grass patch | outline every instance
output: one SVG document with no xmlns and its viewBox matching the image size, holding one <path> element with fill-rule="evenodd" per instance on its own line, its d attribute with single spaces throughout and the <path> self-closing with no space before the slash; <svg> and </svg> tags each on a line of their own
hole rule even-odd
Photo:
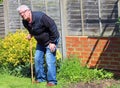
<svg viewBox="0 0 120 88">
<path fill-rule="evenodd" d="M 29 78 L 21 78 L 7 75 L 2 75 L 4 74 L 0 75 L 0 88 L 36 88 L 34 87 L 38 88 L 37 85 L 32 85 L 31 83 L 31 79 Z"/>
<path fill-rule="evenodd" d="M 0 88 L 48 88 L 46 86 L 46 82 L 37 84 L 33 84 L 31 83 L 31 79 L 29 78 L 22 78 L 8 75 L 4 74 L 5 75 L 1 74 L 0 75 Z M 55 88 L 62 88 L 61 84 L 56 85 L 58 86 L 52 87 Z"/>
</svg>

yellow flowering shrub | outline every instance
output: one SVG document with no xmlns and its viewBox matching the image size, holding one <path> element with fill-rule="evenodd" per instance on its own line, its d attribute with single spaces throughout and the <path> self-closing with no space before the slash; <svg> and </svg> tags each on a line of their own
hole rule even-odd
<svg viewBox="0 0 120 88">
<path fill-rule="evenodd" d="M 4 66 L 8 66 L 10 65 L 15 66 L 27 63 L 30 61 L 30 43 L 26 38 L 26 37 L 28 33 L 24 31 L 20 30 L 18 31 L 15 32 L 17 33 L 11 33 L 6 36 L 1 42 L 0 51 L 1 52 L 0 55 L 0 64 L 2 64 Z M 36 40 L 35 42 L 34 38 L 32 38 L 32 42 L 33 50 L 35 50 Z"/>
</svg>

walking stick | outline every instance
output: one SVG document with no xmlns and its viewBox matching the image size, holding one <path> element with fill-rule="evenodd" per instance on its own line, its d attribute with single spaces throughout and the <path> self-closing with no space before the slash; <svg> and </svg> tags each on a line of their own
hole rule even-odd
<svg viewBox="0 0 120 88">
<path fill-rule="evenodd" d="M 33 85 L 33 80 L 34 82 L 33 77 L 33 67 L 32 54 L 32 40 L 30 40 L 30 58 L 31 70 L 31 80 Z"/>
</svg>

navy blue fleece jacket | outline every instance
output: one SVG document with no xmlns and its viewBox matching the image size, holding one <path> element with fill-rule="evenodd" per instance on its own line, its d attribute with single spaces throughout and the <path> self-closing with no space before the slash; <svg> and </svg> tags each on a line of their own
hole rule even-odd
<svg viewBox="0 0 120 88">
<path fill-rule="evenodd" d="M 52 19 L 44 13 L 42 12 L 32 12 L 32 23 L 30 24 L 25 20 L 23 20 L 23 24 L 24 26 L 29 32 L 33 37 L 34 35 L 34 37 L 37 41 L 37 43 L 43 46 L 46 46 L 50 43 L 56 43 L 56 42 L 59 37 L 59 33 L 57 29 L 57 27 L 53 19 Z"/>
</svg>

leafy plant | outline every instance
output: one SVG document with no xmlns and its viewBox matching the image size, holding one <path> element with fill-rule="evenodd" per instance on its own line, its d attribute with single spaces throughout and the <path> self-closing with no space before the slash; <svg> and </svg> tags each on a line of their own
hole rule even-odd
<svg viewBox="0 0 120 88">
<path fill-rule="evenodd" d="M 81 70 L 80 67 L 81 69 L 80 62 L 78 59 L 74 58 L 72 59 L 65 59 L 61 64 L 61 66 L 60 71 L 58 75 L 58 79 L 60 79 L 64 80 L 68 82 L 71 82 L 78 81 L 76 82 L 80 81 L 80 74 Z"/>
<path fill-rule="evenodd" d="M 84 68 L 81 64 L 81 63 L 80 59 L 74 58 L 68 58 L 70 59 L 66 59 L 62 62 L 59 74 L 58 75 L 58 79 L 61 79 L 65 81 L 66 82 L 80 82 L 78 81 L 89 82 L 94 80 L 107 79 L 112 78 L 113 76 L 113 74 L 102 69 L 97 70 L 99 69 L 90 69 L 85 66 Z"/>
<path fill-rule="evenodd" d="M 116 24 L 118 25 L 119 29 L 120 29 L 120 17 L 118 17 Z M 120 33 L 120 30 L 117 31 L 119 31 Z"/>
<path fill-rule="evenodd" d="M 116 23 L 117 24 L 119 24 L 120 26 L 120 17 L 118 17 L 118 19 Z"/>
<path fill-rule="evenodd" d="M 0 0 L 0 4 L 3 3 L 3 0 Z"/>
</svg>

